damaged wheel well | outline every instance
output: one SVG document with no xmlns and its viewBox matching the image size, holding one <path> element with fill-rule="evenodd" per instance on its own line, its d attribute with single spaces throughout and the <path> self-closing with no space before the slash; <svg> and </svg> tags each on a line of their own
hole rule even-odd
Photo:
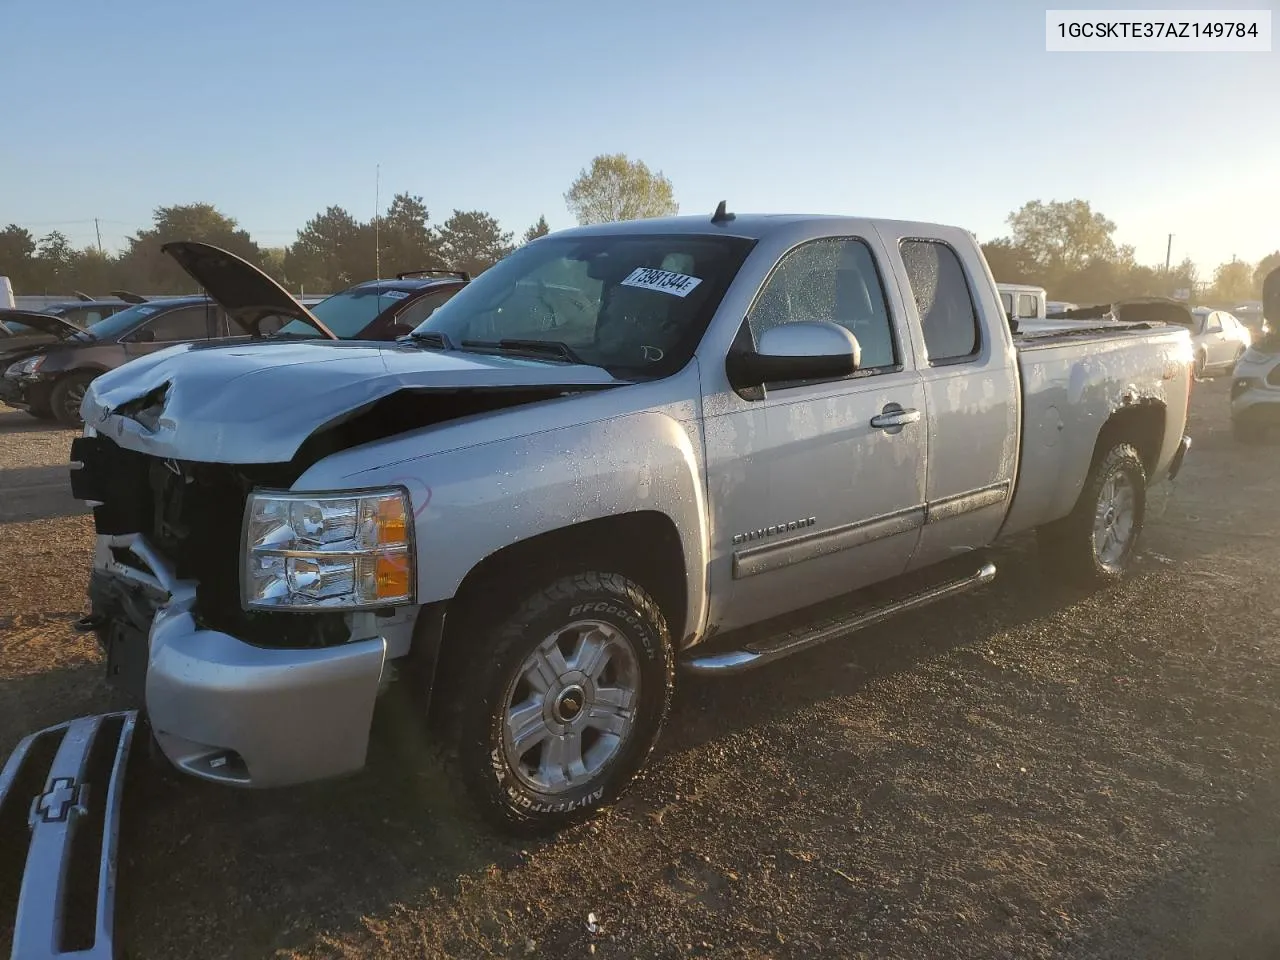
<svg viewBox="0 0 1280 960">
<path fill-rule="evenodd" d="M 687 607 L 686 569 L 680 535 L 670 517 L 653 511 L 641 511 L 574 524 L 507 546 L 485 558 L 468 573 L 449 605 L 433 687 L 439 692 L 454 688 L 456 671 L 466 669 L 467 638 L 473 631 L 509 616 L 529 593 L 568 574 L 594 570 L 621 574 L 641 585 L 653 596 L 667 621 L 674 643 L 680 643 Z M 442 703 L 447 697 L 432 697 L 433 703 Z"/>
<path fill-rule="evenodd" d="M 1094 451 L 1094 462 L 1105 455 L 1118 443 L 1132 443 L 1141 458 L 1148 477 L 1152 476 L 1155 470 L 1163 441 L 1166 418 L 1166 409 L 1164 404 L 1157 400 L 1144 400 L 1125 407 L 1113 413 L 1100 432 Z"/>
</svg>

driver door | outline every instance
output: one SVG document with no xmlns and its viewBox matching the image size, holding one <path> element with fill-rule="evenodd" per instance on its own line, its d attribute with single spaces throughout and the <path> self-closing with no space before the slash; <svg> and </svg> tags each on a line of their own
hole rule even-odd
<svg viewBox="0 0 1280 960">
<path fill-rule="evenodd" d="M 924 523 L 925 459 L 928 430 L 924 389 L 900 321 L 905 314 L 895 286 L 886 291 L 878 268 L 879 238 L 834 237 L 804 242 L 784 255 L 763 285 L 747 320 L 754 341 L 768 328 L 792 322 L 818 320 L 842 324 L 858 338 L 862 357 L 859 371 L 848 378 L 769 385 L 758 396 L 726 395 L 707 398 L 704 422 L 712 529 L 712 623 L 724 631 L 814 604 L 904 572 L 912 557 Z M 885 422 L 883 415 L 896 409 L 915 418 L 904 424 Z"/>
</svg>

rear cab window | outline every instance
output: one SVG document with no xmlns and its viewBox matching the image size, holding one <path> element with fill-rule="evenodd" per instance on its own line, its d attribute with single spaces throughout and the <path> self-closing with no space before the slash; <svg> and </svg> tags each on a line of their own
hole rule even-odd
<svg viewBox="0 0 1280 960">
<path fill-rule="evenodd" d="M 931 365 L 957 363 L 976 358 L 981 347 L 980 325 L 977 310 L 959 257 L 949 245 L 939 240 L 921 239 L 904 239 L 899 247 L 922 330 L 928 360 Z"/>
</svg>

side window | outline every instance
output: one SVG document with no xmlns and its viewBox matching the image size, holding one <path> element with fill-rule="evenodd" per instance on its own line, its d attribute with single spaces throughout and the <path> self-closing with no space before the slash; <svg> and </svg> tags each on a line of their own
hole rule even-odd
<svg viewBox="0 0 1280 960">
<path fill-rule="evenodd" d="M 1217 312 L 1211 312 L 1207 317 L 1205 327 L 1206 333 L 1216 333 L 1222 331 L 1222 324 L 1220 320 L 1220 314 Z"/>
<path fill-rule="evenodd" d="M 934 364 L 972 357 L 978 352 L 980 344 L 977 314 L 959 258 L 949 246 L 939 241 L 925 240 L 903 240 L 900 249 L 922 328 L 928 359 Z"/>
<path fill-rule="evenodd" d="M 189 340 L 204 339 L 208 338 L 208 309 L 204 304 L 175 309 L 163 314 L 152 321 L 148 327 L 153 333 L 155 342 L 172 342 Z"/>
<path fill-rule="evenodd" d="M 825 239 L 807 243 L 787 253 L 771 274 L 757 298 L 749 318 L 751 331 L 757 340 L 765 331 L 781 324 L 802 321 L 824 321 L 837 323 L 850 331 L 860 341 L 862 369 L 890 367 L 898 362 L 885 294 L 869 247 L 859 239 Z"/>
<path fill-rule="evenodd" d="M 96 309 L 83 312 L 82 316 L 75 321 L 82 326 L 88 326 L 98 322 L 104 318 L 105 314 L 101 311 Z"/>
<path fill-rule="evenodd" d="M 1036 296 L 1028 294 L 1020 294 L 1018 297 L 1018 310 L 1016 317 L 1020 319 L 1035 318 L 1038 312 L 1038 301 Z"/>
<path fill-rule="evenodd" d="M 1013 298 L 1011 293 L 1001 293 L 1000 297 L 1004 310 L 1007 315 L 1013 313 Z"/>
<path fill-rule="evenodd" d="M 414 329 L 425 320 L 438 308 L 454 296 L 462 288 L 452 287 L 441 291 L 425 295 L 412 303 L 401 313 L 395 318 L 397 323 Z"/>
</svg>

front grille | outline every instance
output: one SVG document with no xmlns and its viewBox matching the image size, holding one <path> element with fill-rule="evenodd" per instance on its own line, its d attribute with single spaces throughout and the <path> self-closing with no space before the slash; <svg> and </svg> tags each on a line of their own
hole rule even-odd
<svg viewBox="0 0 1280 960">
<path fill-rule="evenodd" d="M 291 465 L 256 465 L 252 468 L 155 457 L 123 449 L 104 436 L 74 440 L 71 458 L 84 466 L 72 472 L 73 495 L 102 503 L 93 510 L 98 535 L 141 534 L 174 565 L 177 577 L 198 582 L 195 614 L 201 624 L 259 645 L 298 647 L 332 645 L 350 639 L 342 613 L 301 614 L 273 612 L 246 612 L 241 607 L 239 589 L 239 558 L 242 521 L 248 495 L 256 486 L 288 488 L 295 479 Z"/>
</svg>

